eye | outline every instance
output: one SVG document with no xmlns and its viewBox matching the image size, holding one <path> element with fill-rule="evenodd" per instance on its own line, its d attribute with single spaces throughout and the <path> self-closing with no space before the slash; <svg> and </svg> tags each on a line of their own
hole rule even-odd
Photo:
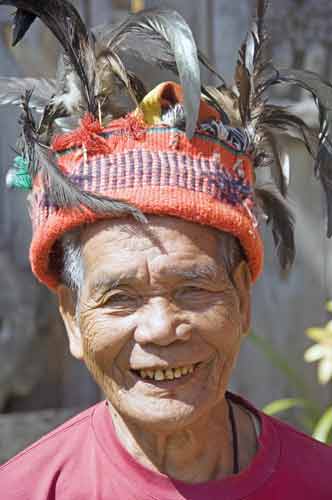
<svg viewBox="0 0 332 500">
<path fill-rule="evenodd" d="M 201 287 L 197 286 L 186 286 L 182 288 L 182 292 L 185 293 L 193 293 L 202 292 L 206 290 Z"/>
<path fill-rule="evenodd" d="M 134 295 L 132 295 L 127 293 L 117 292 L 105 297 L 104 305 L 107 307 L 115 309 L 132 309 L 137 307 L 138 303 L 138 298 Z"/>
<path fill-rule="evenodd" d="M 184 299 L 189 298 L 187 299 L 193 298 L 193 299 L 203 295 L 209 293 L 208 290 L 202 287 L 198 286 L 184 286 L 177 290 L 176 296 L 181 299 L 181 298 Z"/>
</svg>

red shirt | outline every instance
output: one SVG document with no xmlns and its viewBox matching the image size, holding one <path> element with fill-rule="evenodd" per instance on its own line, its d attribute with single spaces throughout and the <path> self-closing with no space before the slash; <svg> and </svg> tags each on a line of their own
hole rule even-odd
<svg viewBox="0 0 332 500">
<path fill-rule="evenodd" d="M 190 485 L 151 471 L 136 462 L 121 445 L 115 434 L 109 411 L 105 402 L 99 404 L 75 417 L 12 459 L 0 468 L 0 500 L 184 500 L 241 500 L 332 500 L 332 449 L 298 432 L 289 426 L 259 412 L 238 396 L 230 396 L 234 401 L 247 407 L 261 419 L 261 428 L 258 451 L 250 466 L 239 474 L 227 478 L 194 485 Z"/>
</svg>

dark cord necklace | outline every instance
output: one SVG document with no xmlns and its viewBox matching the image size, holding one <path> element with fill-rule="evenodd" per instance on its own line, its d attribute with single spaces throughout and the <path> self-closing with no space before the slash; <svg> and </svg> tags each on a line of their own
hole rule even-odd
<svg viewBox="0 0 332 500">
<path fill-rule="evenodd" d="M 238 435 L 236 423 L 236 421 L 233 408 L 231 402 L 230 402 L 227 397 L 226 400 L 228 405 L 229 413 L 229 418 L 231 426 L 232 437 L 233 451 L 233 474 L 238 474 L 239 472 L 239 454 Z"/>
</svg>

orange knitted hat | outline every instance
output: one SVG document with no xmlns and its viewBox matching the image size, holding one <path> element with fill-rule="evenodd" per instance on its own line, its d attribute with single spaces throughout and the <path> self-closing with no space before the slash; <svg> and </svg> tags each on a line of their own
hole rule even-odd
<svg viewBox="0 0 332 500">
<path fill-rule="evenodd" d="M 253 212 L 253 177 L 251 160 L 239 147 L 238 136 L 220 139 L 210 124 L 211 130 L 203 125 L 221 119 L 215 109 L 202 101 L 199 114 L 199 125 L 192 140 L 188 139 L 184 131 L 175 126 L 163 125 L 161 117 L 162 111 L 183 102 L 182 90 L 176 83 L 164 83 L 149 93 L 142 103 L 140 109 L 124 118 L 113 121 L 105 129 L 89 115 L 82 119 L 80 129 L 54 139 L 52 149 L 56 154 L 59 167 L 81 190 L 128 202 L 146 214 L 170 215 L 214 227 L 231 233 L 240 241 L 248 260 L 253 281 L 259 276 L 263 264 L 263 247 Z M 101 218 L 115 217 L 110 214 L 98 214 L 86 209 L 59 209 L 51 204 L 44 192 L 42 183 L 35 182 L 32 201 L 33 236 L 30 253 L 32 269 L 38 279 L 52 289 L 58 286 L 58 275 L 49 266 L 50 257 L 56 241 L 67 232 L 80 225 L 94 222 Z"/>
<path fill-rule="evenodd" d="M 290 130 L 300 137 L 315 158 L 315 172 L 322 182 L 328 201 L 328 236 L 332 236 L 332 176 L 331 172 L 332 136 L 332 87 L 313 73 L 291 69 L 277 70 L 266 56 L 264 18 L 268 2 L 257 0 L 256 18 L 240 50 L 233 87 L 229 87 L 197 48 L 191 31 L 185 20 L 175 11 L 152 9 L 133 15 L 115 28 L 104 27 L 92 34 L 69 0 L 1 0 L 1 4 L 18 6 L 14 21 L 14 43 L 20 41 L 37 16 L 45 23 L 61 44 L 65 54 L 60 61 L 58 80 L 0 79 L 0 104 L 20 104 L 22 132 L 17 147 L 19 155 L 7 177 L 9 186 L 32 190 L 30 197 L 33 233 L 30 255 L 32 268 L 38 279 L 52 289 L 58 287 L 61 264 L 58 242 L 65 233 L 80 225 L 107 218 L 131 215 L 139 219 L 145 214 L 165 214 L 211 226 L 234 235 L 241 244 L 249 264 L 253 282 L 258 278 L 263 266 L 263 246 L 258 230 L 256 216 L 262 214 L 271 225 L 275 246 L 282 268 L 287 270 L 291 267 L 295 254 L 293 218 L 285 202 L 289 180 L 289 165 L 281 160 L 278 133 Z M 296 84 L 312 93 L 319 108 L 320 130 L 316 136 L 301 119 L 284 109 L 269 103 L 265 92 L 275 84 Z M 173 71 L 181 83 L 163 83 L 148 93 L 149 75 L 138 76 L 129 65 L 129 59 L 136 59 L 136 68 L 143 64 Z M 204 65 L 221 82 L 216 88 L 201 84 L 200 64 Z M 270 185 L 258 185 L 260 167 L 270 167 Z M 22 88 L 28 89 L 22 97 Z M 34 113 L 41 114 L 37 121 Z"/>
</svg>

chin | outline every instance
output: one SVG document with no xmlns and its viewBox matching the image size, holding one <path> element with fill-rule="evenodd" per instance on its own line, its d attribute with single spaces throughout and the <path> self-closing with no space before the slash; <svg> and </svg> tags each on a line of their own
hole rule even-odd
<svg viewBox="0 0 332 500">
<path fill-rule="evenodd" d="M 197 398 L 194 404 L 183 400 L 168 397 L 158 398 L 150 396 L 137 397 L 135 394 L 119 393 L 116 399 L 109 398 L 110 402 L 125 420 L 129 420 L 137 425 L 146 427 L 151 431 L 155 430 L 160 432 L 171 433 L 191 425 L 202 416 L 210 411 L 216 404 L 216 396 L 211 394 L 208 398 L 206 392 L 202 398 Z"/>
</svg>

